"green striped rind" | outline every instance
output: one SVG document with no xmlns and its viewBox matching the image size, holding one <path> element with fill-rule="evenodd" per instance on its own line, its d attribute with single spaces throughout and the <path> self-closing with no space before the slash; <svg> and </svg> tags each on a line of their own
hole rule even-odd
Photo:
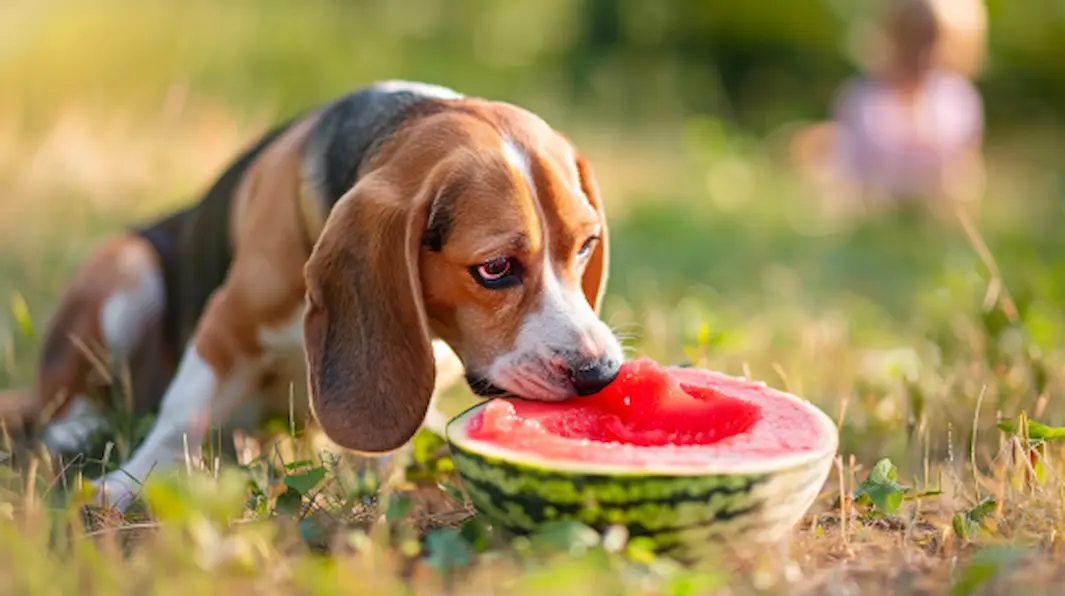
<svg viewBox="0 0 1065 596">
<path fill-rule="evenodd" d="M 573 464 L 555 467 L 532 456 L 502 455 L 482 445 L 475 451 L 462 428 L 474 410 L 455 418 L 447 429 L 454 464 L 475 507 L 496 524 L 515 534 L 527 534 L 549 521 L 577 520 L 601 531 L 612 525 L 626 525 L 631 536 L 643 536 L 653 539 L 660 550 L 692 552 L 715 538 L 741 539 L 754 542 L 777 540 L 787 534 L 808 510 L 828 476 L 838 440 L 830 420 L 818 410 L 820 428 L 816 432 L 831 432 L 822 450 L 804 457 L 781 457 L 778 469 L 760 460 L 756 472 L 731 471 L 705 474 L 681 473 L 617 472 L 599 469 L 590 461 L 586 472 L 575 468 Z"/>
<path fill-rule="evenodd" d="M 809 507 L 826 478 L 831 462 L 830 458 L 780 472 L 750 475 L 676 476 L 630 476 L 560 473 L 532 465 L 507 461 L 470 452 L 452 444 L 453 460 L 466 490 L 478 511 L 513 533 L 526 534 L 548 521 L 577 520 L 600 530 L 614 524 L 627 526 L 630 536 L 650 536 L 662 550 L 713 537 L 747 535 L 755 539 L 774 540 L 788 532 Z"/>
</svg>

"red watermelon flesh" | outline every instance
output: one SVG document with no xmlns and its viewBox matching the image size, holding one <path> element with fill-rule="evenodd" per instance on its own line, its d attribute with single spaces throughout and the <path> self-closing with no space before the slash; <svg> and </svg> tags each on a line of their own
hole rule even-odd
<svg viewBox="0 0 1065 596">
<path fill-rule="evenodd" d="M 644 459 L 649 463 L 665 460 L 678 464 L 705 460 L 715 454 L 725 457 L 761 456 L 818 449 L 824 438 L 809 430 L 817 421 L 799 403 L 761 384 L 702 369 L 663 367 L 647 358 L 625 362 L 616 380 L 598 394 L 556 403 L 511 399 L 494 399 L 472 418 L 467 429 L 469 437 L 518 450 L 530 450 L 544 456 L 573 459 L 594 446 L 595 452 L 588 457 L 596 461 L 638 464 Z"/>
</svg>

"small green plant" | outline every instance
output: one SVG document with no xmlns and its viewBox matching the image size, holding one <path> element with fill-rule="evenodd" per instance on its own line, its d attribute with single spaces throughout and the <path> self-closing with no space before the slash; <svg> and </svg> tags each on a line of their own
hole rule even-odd
<svg viewBox="0 0 1065 596">
<path fill-rule="evenodd" d="M 327 475 L 327 469 L 320 465 L 315 466 L 311 460 L 305 460 L 290 463 L 285 466 L 286 471 L 300 470 L 299 472 L 289 473 L 283 477 L 282 483 L 287 489 L 278 496 L 275 505 L 275 511 L 284 514 L 299 514 L 302 508 L 303 499 L 311 494 L 314 489 Z"/>
<path fill-rule="evenodd" d="M 1016 422 L 1008 420 L 1002 420 L 997 423 L 997 427 L 1008 434 L 1027 438 L 1031 442 L 1057 441 L 1065 438 L 1065 427 L 1052 427 L 1027 418 L 1027 416 L 1022 414 Z"/>
<path fill-rule="evenodd" d="M 963 569 L 957 579 L 950 588 L 950 596 L 968 596 L 974 593 L 981 587 L 998 575 L 1016 567 L 1029 553 L 1025 550 L 1010 546 L 998 546 L 986 548 L 977 552 Z"/>
<path fill-rule="evenodd" d="M 427 552 L 426 563 L 443 576 L 446 585 L 450 587 L 456 572 L 469 566 L 472 560 L 472 548 L 460 531 L 456 529 L 441 529 L 429 533 L 426 537 L 426 548 Z"/>
<path fill-rule="evenodd" d="M 1010 438 L 1009 449 L 1014 465 L 1011 471 L 1011 480 L 1015 486 L 1044 485 L 1047 480 L 1047 445 L 1065 439 L 1065 428 L 1049 426 L 1029 419 L 1026 412 L 1022 412 L 1015 421 L 999 420 L 996 426 Z"/>
<path fill-rule="evenodd" d="M 986 498 L 970 509 L 955 513 L 952 519 L 952 528 L 955 534 L 963 541 L 968 541 L 977 535 L 985 526 L 985 521 L 992 517 L 998 506 L 997 500 L 990 498 Z"/>
<path fill-rule="evenodd" d="M 894 515 L 902 504 L 906 488 L 897 483 L 897 467 L 887 458 L 883 458 L 877 462 L 857 490 L 854 496 L 855 502 L 859 504 L 871 503 L 878 511 L 888 515 Z"/>
<path fill-rule="evenodd" d="M 855 503 L 860 506 L 871 506 L 878 512 L 885 515 L 893 515 L 897 514 L 904 500 L 916 499 L 934 496 L 940 494 L 940 490 L 931 490 L 917 491 L 912 487 L 898 484 L 898 470 L 889 458 L 882 458 L 876 462 L 872 469 L 856 490 L 853 498 Z"/>
</svg>

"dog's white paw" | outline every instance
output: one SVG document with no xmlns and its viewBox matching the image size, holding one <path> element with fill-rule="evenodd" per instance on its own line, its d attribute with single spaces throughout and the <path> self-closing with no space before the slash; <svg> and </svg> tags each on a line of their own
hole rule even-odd
<svg viewBox="0 0 1065 596">
<path fill-rule="evenodd" d="M 123 513 L 136 498 L 139 485 L 121 470 L 110 473 L 99 479 L 92 481 L 94 491 L 92 500 L 94 505 L 115 508 Z"/>
</svg>

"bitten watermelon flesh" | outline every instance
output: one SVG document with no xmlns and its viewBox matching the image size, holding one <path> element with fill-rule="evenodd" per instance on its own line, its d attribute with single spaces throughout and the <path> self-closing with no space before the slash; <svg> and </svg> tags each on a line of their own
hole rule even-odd
<svg viewBox="0 0 1065 596">
<path fill-rule="evenodd" d="M 666 445 L 702 445 L 711 444 L 749 429 L 761 415 L 760 406 L 721 393 L 710 383 L 691 380 L 683 384 L 679 378 L 650 359 L 640 359 L 624 364 L 617 379 L 600 393 L 570 403 L 569 407 L 585 409 L 593 416 L 598 415 L 606 440 L 645 446 Z"/>
<path fill-rule="evenodd" d="M 839 439 L 834 423 L 816 407 L 796 397 L 758 383 L 702 369 L 662 367 L 649 359 L 627 362 L 614 382 L 598 394 L 556 403 L 501 398 L 477 405 L 448 423 L 447 434 L 455 466 L 475 507 L 498 525 L 516 533 L 528 533 L 548 521 L 577 520 L 601 530 L 616 524 L 627 526 L 630 536 L 648 536 L 661 551 L 690 552 L 716 536 L 771 541 L 791 529 L 810 505 L 827 478 Z"/>
<path fill-rule="evenodd" d="M 648 457 L 665 461 L 715 458 L 715 454 L 767 453 L 809 449 L 818 438 L 807 433 L 788 433 L 788 426 L 801 426 L 810 416 L 791 401 L 772 398 L 774 394 L 763 386 L 699 369 L 662 367 L 651 359 L 638 359 L 624 364 L 616 380 L 597 394 L 560 403 L 502 399 L 493 400 L 471 418 L 467 431 L 470 438 L 518 450 L 532 449 L 540 455 L 563 458 L 587 452 L 589 442 L 606 443 L 595 459 L 604 463 L 629 458 L 629 463 L 638 464 Z M 698 452 L 676 449 L 683 446 L 700 447 Z M 636 447 L 658 447 L 664 449 L 647 452 Z M 758 430 L 776 427 L 764 436 Z"/>
</svg>

